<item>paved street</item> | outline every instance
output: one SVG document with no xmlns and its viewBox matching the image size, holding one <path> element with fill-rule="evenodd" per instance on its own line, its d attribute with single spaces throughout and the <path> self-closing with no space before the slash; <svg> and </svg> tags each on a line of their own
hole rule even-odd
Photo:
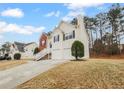
<svg viewBox="0 0 124 93">
<path fill-rule="evenodd" d="M 49 69 L 50 69 L 56 66 L 65 62 L 67 61 L 64 60 L 46 60 L 42 61 L 35 61 L 37 62 L 33 61 L 29 62 L 25 64 L 15 67 L 13 67 L 13 68 L 2 71 L 0 71 L 0 88 L 2 89 L 4 89 L 9 88 L 7 89 L 15 88 L 16 86 L 21 84 L 27 81 L 40 74 L 48 70 Z"/>
</svg>

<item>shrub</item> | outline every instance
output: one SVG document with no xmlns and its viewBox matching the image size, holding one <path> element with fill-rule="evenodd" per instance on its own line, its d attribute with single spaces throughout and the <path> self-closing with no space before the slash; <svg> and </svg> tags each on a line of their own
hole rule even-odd
<svg viewBox="0 0 124 93">
<path fill-rule="evenodd" d="M 78 59 L 78 57 L 83 57 L 84 55 L 84 47 L 83 43 L 82 43 L 79 41 L 74 41 L 74 43 L 72 45 L 71 50 L 72 56 L 74 56 L 77 61 Z"/>
<path fill-rule="evenodd" d="M 15 61 L 16 60 L 20 60 L 21 56 L 21 54 L 19 53 L 15 53 L 14 56 Z"/>
<path fill-rule="evenodd" d="M 112 55 L 118 54 L 119 52 L 118 44 L 113 44 L 109 46 L 108 46 L 107 50 L 107 54 Z"/>
<path fill-rule="evenodd" d="M 0 60 L 5 60 L 5 56 L 0 56 Z"/>
<path fill-rule="evenodd" d="M 37 54 L 39 52 L 39 48 L 37 46 L 34 50 L 34 54 Z"/>
<path fill-rule="evenodd" d="M 11 60 L 12 59 L 9 55 L 6 59 L 7 60 Z"/>
<path fill-rule="evenodd" d="M 5 59 L 10 55 L 8 54 L 6 54 L 4 55 Z"/>
</svg>

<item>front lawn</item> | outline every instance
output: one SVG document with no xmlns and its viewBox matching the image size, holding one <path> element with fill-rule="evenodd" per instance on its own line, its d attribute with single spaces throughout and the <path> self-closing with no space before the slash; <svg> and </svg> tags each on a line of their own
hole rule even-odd
<svg viewBox="0 0 124 93">
<path fill-rule="evenodd" d="M 0 71 L 3 70 L 5 70 L 13 67 L 18 66 L 22 64 L 24 64 L 28 61 L 26 60 L 2 60 L 4 61 L 0 61 Z"/>
<path fill-rule="evenodd" d="M 36 77 L 16 87 L 19 88 L 124 88 L 124 60 L 120 60 L 104 59 L 91 59 L 88 61 L 81 61 L 77 62 L 75 61 L 67 63 L 65 63 L 48 71 L 43 73 Z"/>
</svg>

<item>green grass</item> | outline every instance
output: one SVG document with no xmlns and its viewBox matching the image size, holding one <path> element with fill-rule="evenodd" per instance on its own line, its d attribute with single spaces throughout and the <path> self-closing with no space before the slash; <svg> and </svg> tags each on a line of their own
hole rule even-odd
<svg viewBox="0 0 124 93">
<path fill-rule="evenodd" d="M 92 59 L 88 61 L 81 61 L 77 62 L 75 61 L 63 64 L 48 71 L 43 73 L 36 77 L 16 87 L 19 88 L 124 88 L 124 60 L 120 60 L 102 59 Z"/>
</svg>

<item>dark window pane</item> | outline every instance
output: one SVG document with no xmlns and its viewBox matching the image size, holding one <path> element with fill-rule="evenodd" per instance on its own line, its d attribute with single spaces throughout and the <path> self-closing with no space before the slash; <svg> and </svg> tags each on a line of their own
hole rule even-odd
<svg viewBox="0 0 124 93">
<path fill-rule="evenodd" d="M 73 38 L 75 38 L 75 30 L 73 30 Z"/>
<path fill-rule="evenodd" d="M 73 34 L 69 35 L 69 39 L 72 39 L 73 36 L 71 35 Z"/>
<path fill-rule="evenodd" d="M 50 42 L 50 48 L 52 48 L 52 44 Z"/>
<path fill-rule="evenodd" d="M 59 40 L 59 34 L 58 36 L 58 42 Z"/>
<path fill-rule="evenodd" d="M 55 35 L 54 37 L 54 44 L 55 42 Z"/>
<path fill-rule="evenodd" d="M 63 34 L 63 40 L 65 40 L 65 34 Z"/>
</svg>

